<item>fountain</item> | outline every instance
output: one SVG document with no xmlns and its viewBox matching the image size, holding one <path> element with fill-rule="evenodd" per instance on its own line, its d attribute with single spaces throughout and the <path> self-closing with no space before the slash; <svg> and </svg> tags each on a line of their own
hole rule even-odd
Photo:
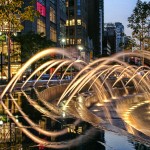
<svg viewBox="0 0 150 150">
<path fill-rule="evenodd" d="M 84 121 L 90 124 L 96 129 L 110 131 L 128 136 L 130 138 L 148 145 L 150 145 L 150 126 L 149 128 L 150 120 L 149 118 L 150 114 L 150 101 L 149 97 L 150 93 L 150 68 L 146 66 L 135 66 L 121 60 L 124 57 L 141 57 L 141 52 L 146 59 L 150 60 L 150 53 L 145 51 L 140 51 L 121 53 L 108 57 L 95 60 L 88 64 L 82 60 L 73 60 L 65 50 L 54 48 L 50 49 L 46 49 L 40 52 L 27 61 L 11 80 L 2 92 L 0 96 L 0 103 L 7 114 L 20 130 L 33 141 L 38 144 L 36 146 L 42 145 L 48 148 L 61 149 L 75 146 L 75 144 L 80 143 L 81 138 L 88 139 L 87 137 L 94 132 L 94 129 L 88 129 L 84 134 L 72 139 L 57 142 L 43 138 L 31 131 L 30 128 L 43 135 L 52 139 L 67 134 L 69 129 L 71 131 L 67 126 L 62 129 L 57 131 L 57 129 L 52 131 L 44 129 L 37 123 L 35 122 L 27 115 L 16 101 L 13 94 L 16 90 L 16 89 L 20 91 L 30 105 L 41 114 L 51 120 L 61 123 L 61 120 L 68 118 L 72 118 L 74 119 L 71 124 L 76 127 L 83 121 Z M 21 85 L 17 83 L 26 72 L 26 71 L 32 64 L 36 64 L 41 59 L 48 56 L 53 53 L 65 56 L 65 59 L 57 59 L 49 60 L 38 66 L 36 68 Z M 22 122 L 19 122 L 5 103 L 5 94 L 9 95 L 10 100 L 21 116 L 24 121 L 27 122 L 28 126 Z M 41 78 L 50 68 L 55 68 L 54 72 L 52 73 L 47 81 L 42 81 Z M 37 98 L 32 98 L 28 93 L 28 89 L 32 89 L 34 92 Z M 55 80 L 52 78 L 61 72 L 63 67 L 63 72 L 60 79 Z M 112 118 L 118 117 L 122 123 L 118 125 Z M 65 80 L 64 77 L 68 74 L 70 75 L 72 80 Z M 75 71 L 72 79 L 73 72 L 69 72 L 73 67 Z M 37 79 L 32 78 L 38 74 Z M 39 87 L 43 87 L 41 91 Z"/>
</svg>

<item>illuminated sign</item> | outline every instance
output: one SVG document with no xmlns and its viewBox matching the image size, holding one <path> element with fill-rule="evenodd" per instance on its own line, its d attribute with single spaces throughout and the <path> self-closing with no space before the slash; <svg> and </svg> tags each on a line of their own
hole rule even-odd
<svg viewBox="0 0 150 150">
<path fill-rule="evenodd" d="M 41 4 L 38 2 L 37 3 L 37 10 L 40 14 L 41 15 L 45 17 L 46 17 L 46 7 Z"/>
</svg>

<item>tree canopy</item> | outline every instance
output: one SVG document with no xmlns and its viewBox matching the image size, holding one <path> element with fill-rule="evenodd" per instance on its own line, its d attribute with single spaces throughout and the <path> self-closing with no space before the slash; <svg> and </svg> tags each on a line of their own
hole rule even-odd
<svg viewBox="0 0 150 150">
<path fill-rule="evenodd" d="M 22 0 L 0 0 L 0 30 L 7 30 L 12 31 L 10 30 L 16 31 L 14 30 L 19 31 L 17 30 L 21 31 L 23 28 L 22 22 L 26 20 L 33 21 L 35 18 L 36 15 L 37 17 L 39 13 L 35 10 L 34 11 L 34 7 L 32 3 L 32 0 L 31 1 L 29 5 L 30 6 L 24 6 L 24 1 Z"/>
<path fill-rule="evenodd" d="M 133 30 L 132 34 L 134 38 L 137 38 L 140 42 L 141 49 L 142 48 L 143 48 L 145 40 L 146 39 L 147 39 L 149 33 L 150 13 L 150 2 L 143 2 L 140 0 L 138 0 L 136 6 L 133 11 L 133 12 L 129 18 L 128 16 L 128 23 L 129 21 L 128 27 L 129 27 Z"/>
<path fill-rule="evenodd" d="M 18 35 L 19 36 L 13 37 L 13 39 L 14 41 L 19 43 L 19 44 L 21 48 L 21 54 L 20 52 L 22 62 L 24 62 L 34 55 L 36 53 L 45 48 L 46 48 L 50 47 L 55 46 L 53 42 L 49 40 L 46 39 L 46 36 L 43 35 L 43 33 L 37 34 L 39 33 L 35 33 L 31 31 L 31 32 L 26 33 Z"/>
</svg>

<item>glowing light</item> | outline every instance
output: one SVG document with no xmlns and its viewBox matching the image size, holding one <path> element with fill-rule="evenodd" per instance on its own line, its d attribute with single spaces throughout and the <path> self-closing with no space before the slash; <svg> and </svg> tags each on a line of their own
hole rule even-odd
<svg viewBox="0 0 150 150">
<path fill-rule="evenodd" d="M 102 58 L 95 60 L 89 64 L 87 64 L 83 61 L 74 61 L 68 53 L 59 49 L 52 48 L 54 49 L 47 49 L 40 52 L 27 61 L 24 65 L 16 74 L 8 84 L 0 96 L 0 102 L 7 114 L 13 121 L 20 130 L 30 138 L 36 143 L 45 145 L 46 147 L 55 148 L 66 148 L 70 147 L 70 143 L 76 143 L 78 142 L 59 143 L 55 143 L 47 141 L 42 139 L 36 135 L 32 134 L 24 125 L 19 122 L 18 117 L 13 115 L 4 102 L 4 95 L 9 94 L 14 105 L 22 116 L 24 120 L 28 123 L 31 128 L 44 135 L 52 137 L 52 136 L 56 137 L 67 133 L 67 128 L 60 131 L 48 131 L 43 129 L 31 119 L 24 113 L 11 93 L 15 88 L 16 84 L 21 77 L 25 77 L 25 72 L 31 65 L 37 61 L 54 53 L 61 55 L 65 55 L 66 60 L 50 60 L 45 62 L 34 70 L 21 86 L 25 89 L 28 87 L 28 82 L 31 78 L 39 73 L 39 75 L 35 82 L 30 84 L 35 88 L 38 87 L 40 77 L 46 72 L 52 68 L 55 68 L 54 72 L 49 75 L 51 75 L 46 85 L 45 90 L 41 92 L 35 91 L 40 103 L 33 99 L 22 90 L 24 96 L 30 105 L 40 112 L 41 114 L 54 120 L 59 122 L 58 118 L 64 119 L 69 113 L 69 116 L 85 121 L 93 125 L 93 126 L 105 128 L 107 131 L 107 125 L 106 127 L 100 124 L 106 124 L 113 129 L 113 123 L 112 119 L 110 112 L 114 109 L 113 104 L 116 103 L 117 115 L 122 117 L 121 118 L 128 124 L 129 128 L 129 133 L 134 133 L 131 127 L 132 126 L 146 134 L 147 129 L 142 130 L 140 124 L 136 125 L 136 120 L 132 117 L 133 113 L 137 108 L 146 106 L 144 104 L 149 104 L 150 100 L 148 99 L 150 91 L 150 82 L 148 76 L 150 72 L 145 72 L 143 76 L 136 75 L 140 70 L 145 68 L 142 66 L 138 67 L 136 66 L 132 66 L 120 60 L 124 54 L 120 53 L 110 57 L 106 58 Z M 59 72 L 61 67 L 65 68 L 64 74 L 63 74 L 59 83 L 61 83 L 62 79 L 67 73 L 69 74 L 70 67 L 74 67 L 76 71 L 74 77 L 71 81 L 67 81 L 67 84 L 62 84 L 55 86 L 51 87 L 47 86 L 54 76 L 59 74 Z M 107 119 L 104 118 L 97 115 L 96 112 L 100 111 L 103 110 L 105 114 Z M 51 98 L 56 99 L 55 103 L 46 102 Z M 150 52 L 145 52 L 148 60 L 150 57 Z M 92 109 L 88 106 L 102 106 L 97 109 L 97 107 Z M 133 53 L 128 52 L 124 55 L 129 56 L 133 55 Z M 138 53 L 134 55 L 139 58 L 142 54 Z M 77 47 L 81 50 L 83 50 L 83 47 Z M 2 120 L 0 120 L 0 124 L 3 124 Z M 65 42 L 65 39 L 62 39 L 62 42 Z M 118 65 L 110 65 L 114 63 Z M 50 96 L 54 94 L 54 98 Z M 133 99 L 129 96 L 133 95 Z M 131 88 L 133 88 L 133 94 L 132 92 Z M 52 88 L 55 89 L 51 92 Z M 92 95 L 88 94 L 92 92 Z M 149 116 L 149 110 L 147 114 Z M 147 67 L 148 71 L 150 68 Z M 89 91 L 85 93 L 85 91 Z M 141 94 L 140 92 L 144 92 Z"/>
</svg>

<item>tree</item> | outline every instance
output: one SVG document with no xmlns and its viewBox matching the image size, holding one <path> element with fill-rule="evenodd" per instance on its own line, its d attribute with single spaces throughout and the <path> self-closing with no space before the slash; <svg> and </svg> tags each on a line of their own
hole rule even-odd
<svg viewBox="0 0 150 150">
<path fill-rule="evenodd" d="M 124 44 L 124 49 L 127 50 L 132 50 L 132 46 L 133 47 L 137 46 L 136 41 L 135 39 L 130 36 L 127 36 L 125 41 Z"/>
<path fill-rule="evenodd" d="M 20 55 L 21 59 L 21 63 L 23 63 L 30 58 L 36 53 L 45 48 L 46 48 L 50 47 L 55 46 L 53 42 L 49 40 L 47 40 L 43 33 L 38 34 L 31 31 L 31 32 L 26 33 L 22 34 L 19 35 L 15 37 L 14 35 L 13 39 L 16 43 L 17 41 L 20 46 L 21 51 Z"/>
<path fill-rule="evenodd" d="M 8 81 L 10 81 L 11 77 L 11 65 L 10 52 L 11 46 L 10 40 L 12 31 L 13 32 L 17 32 L 22 30 L 23 28 L 22 22 L 26 20 L 31 21 L 33 21 L 38 14 L 39 14 L 38 11 L 34 10 L 34 7 L 31 0 L 31 2 L 28 6 L 24 6 L 24 1 L 22 0 L 0 0 L 0 31 L 5 32 L 7 40 L 8 52 Z"/>
<path fill-rule="evenodd" d="M 32 1 L 31 1 L 29 6 L 25 7 L 24 5 L 24 1 L 22 0 L 0 0 L 0 26 L 1 30 L 6 30 L 8 29 L 10 33 L 12 31 L 10 30 L 17 31 L 21 31 L 23 28 L 22 22 L 26 20 L 33 21 L 34 21 L 35 17 L 36 15 L 37 17 L 39 13 L 35 10 L 34 11 L 34 6 L 32 5 Z"/>
<path fill-rule="evenodd" d="M 129 18 L 128 16 L 128 23 L 129 21 L 128 27 L 129 27 L 133 30 L 132 34 L 134 38 L 137 38 L 140 42 L 140 46 L 142 50 L 144 48 L 144 44 L 146 37 L 147 39 L 148 33 L 148 26 L 150 14 L 150 2 L 143 2 L 140 0 L 138 0 L 136 6 L 133 11 L 133 12 Z"/>
</svg>

